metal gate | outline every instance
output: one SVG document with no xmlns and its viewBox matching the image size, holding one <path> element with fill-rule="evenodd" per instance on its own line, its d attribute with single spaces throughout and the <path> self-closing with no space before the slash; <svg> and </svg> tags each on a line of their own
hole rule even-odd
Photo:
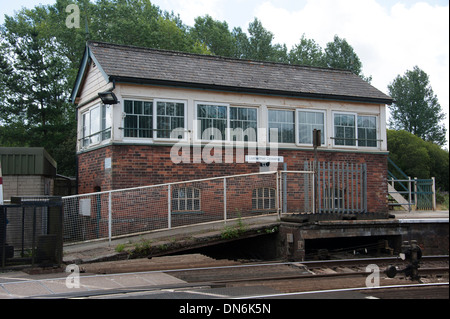
<svg viewBox="0 0 450 319">
<path fill-rule="evenodd" d="M 305 170 L 313 170 L 315 178 L 314 180 L 315 186 L 314 195 L 316 208 L 314 212 L 323 213 L 367 213 L 367 171 L 366 164 L 352 164 L 340 162 L 305 162 Z"/>
</svg>

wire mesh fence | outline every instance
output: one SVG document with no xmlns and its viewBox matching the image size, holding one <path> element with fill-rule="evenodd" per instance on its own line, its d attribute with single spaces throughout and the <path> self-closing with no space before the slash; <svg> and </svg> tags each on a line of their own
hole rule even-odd
<svg viewBox="0 0 450 319">
<path fill-rule="evenodd" d="M 64 243 L 77 242 L 98 239 L 105 239 L 125 235 L 136 234 L 149 231 L 196 224 L 208 222 L 277 213 L 279 208 L 278 187 L 278 172 L 267 172 L 221 177 L 118 190 L 63 197 L 64 209 Z"/>
<path fill-rule="evenodd" d="M 41 196 L 27 197 L 14 197 L 11 204 L 0 205 L 0 263 L 2 267 L 6 264 L 12 265 L 17 264 L 59 264 L 62 260 L 62 203 L 60 197 Z"/>
</svg>

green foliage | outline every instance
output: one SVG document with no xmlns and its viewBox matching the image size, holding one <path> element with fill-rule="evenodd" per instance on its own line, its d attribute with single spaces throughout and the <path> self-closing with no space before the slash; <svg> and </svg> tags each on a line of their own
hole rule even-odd
<svg viewBox="0 0 450 319">
<path fill-rule="evenodd" d="M 325 56 L 323 51 L 319 44 L 318 44 L 312 39 L 307 39 L 304 34 L 303 34 L 299 44 L 295 45 L 290 52 L 289 57 L 289 61 L 291 64 L 295 64 L 311 66 L 325 67 L 326 65 Z"/>
<path fill-rule="evenodd" d="M 225 226 L 221 234 L 221 238 L 224 239 L 230 239 L 237 238 L 247 230 L 247 226 L 243 223 L 242 219 L 239 217 L 236 225 L 229 226 Z"/>
<path fill-rule="evenodd" d="M 329 43 L 324 51 L 313 41 L 302 36 L 300 43 L 289 51 L 286 45 L 273 43 L 274 35 L 263 27 L 262 23 L 256 18 L 249 24 L 247 33 L 238 27 L 230 31 L 227 23 L 214 20 L 210 16 L 198 17 L 193 27 L 185 26 L 178 15 L 163 11 L 148 0 L 58 0 L 52 5 L 38 5 L 30 9 L 24 8 L 13 16 L 5 16 L 5 22 L 0 29 L 0 146 L 34 146 L 45 147 L 58 164 L 58 174 L 75 176 L 76 110 L 69 100 L 87 40 L 99 41 L 203 54 L 211 54 L 229 57 L 308 65 L 347 68 L 360 75 L 361 64 L 353 49 L 345 40 L 335 36 L 334 41 Z M 80 28 L 67 28 L 66 21 L 70 13 L 65 10 L 69 4 L 77 4 L 80 14 Z"/>
<path fill-rule="evenodd" d="M 406 175 L 423 179 L 428 179 L 432 177 L 436 178 L 437 188 L 447 191 L 449 190 L 449 152 L 440 148 L 438 145 L 425 141 L 418 137 L 410 133 L 403 130 L 398 131 L 392 130 L 387 130 L 387 140 L 388 148 L 392 161 L 404 171 Z"/>
<path fill-rule="evenodd" d="M 407 71 L 404 76 L 397 76 L 394 80 L 388 87 L 390 95 L 396 101 L 389 107 L 391 112 L 390 128 L 398 130 L 405 130 L 423 139 L 437 144 L 441 146 L 446 144 L 446 130 L 445 125 L 441 122 L 445 119 L 445 115 L 442 110 L 437 98 L 434 94 L 429 82 L 429 76 L 422 70 L 416 66 L 412 71 Z"/>
</svg>

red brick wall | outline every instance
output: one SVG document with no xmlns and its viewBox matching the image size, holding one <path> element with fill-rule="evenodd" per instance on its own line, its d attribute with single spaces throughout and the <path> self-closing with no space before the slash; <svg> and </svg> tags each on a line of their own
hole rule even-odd
<svg viewBox="0 0 450 319">
<path fill-rule="evenodd" d="M 131 145 L 113 145 L 83 153 L 78 155 L 78 185 L 80 194 L 93 192 L 99 187 L 102 191 L 107 190 L 159 184 L 178 181 L 182 181 L 212 177 L 251 173 L 255 173 L 261 171 L 258 163 L 225 163 L 225 154 L 223 154 L 223 163 L 182 163 L 176 164 L 172 162 L 170 154 L 171 146 Z M 355 163 L 367 163 L 367 173 L 368 211 L 373 212 L 388 212 L 387 197 L 387 154 L 377 154 L 342 152 L 319 151 L 319 161 Z M 304 161 L 313 161 L 314 155 L 313 151 L 290 150 L 279 149 L 277 154 L 284 157 L 287 164 L 288 170 L 304 170 Z M 105 157 L 112 157 L 112 169 L 105 169 Z M 191 159 L 194 153 L 191 149 Z M 278 168 L 282 169 L 281 163 Z"/>
</svg>

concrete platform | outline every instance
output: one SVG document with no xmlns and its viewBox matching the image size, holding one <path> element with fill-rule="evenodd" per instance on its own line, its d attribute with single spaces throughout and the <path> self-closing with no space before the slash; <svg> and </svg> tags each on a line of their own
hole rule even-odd
<svg viewBox="0 0 450 319">
<path fill-rule="evenodd" d="M 12 272 L 4 274 L 0 274 L 0 299 L 14 299 L 31 297 L 36 298 L 41 296 L 47 298 L 60 298 L 64 296 L 77 295 L 84 292 L 88 292 L 90 296 L 99 293 L 103 293 L 107 290 L 115 290 L 119 293 L 121 289 L 129 289 L 146 287 L 146 289 L 159 288 L 182 287 L 185 282 L 167 274 L 155 272 L 151 273 L 130 273 L 126 274 L 94 275 L 80 274 L 79 281 L 79 287 L 76 283 L 68 274 L 64 277 L 60 274 L 33 276 L 28 275 L 22 272 Z"/>
</svg>

